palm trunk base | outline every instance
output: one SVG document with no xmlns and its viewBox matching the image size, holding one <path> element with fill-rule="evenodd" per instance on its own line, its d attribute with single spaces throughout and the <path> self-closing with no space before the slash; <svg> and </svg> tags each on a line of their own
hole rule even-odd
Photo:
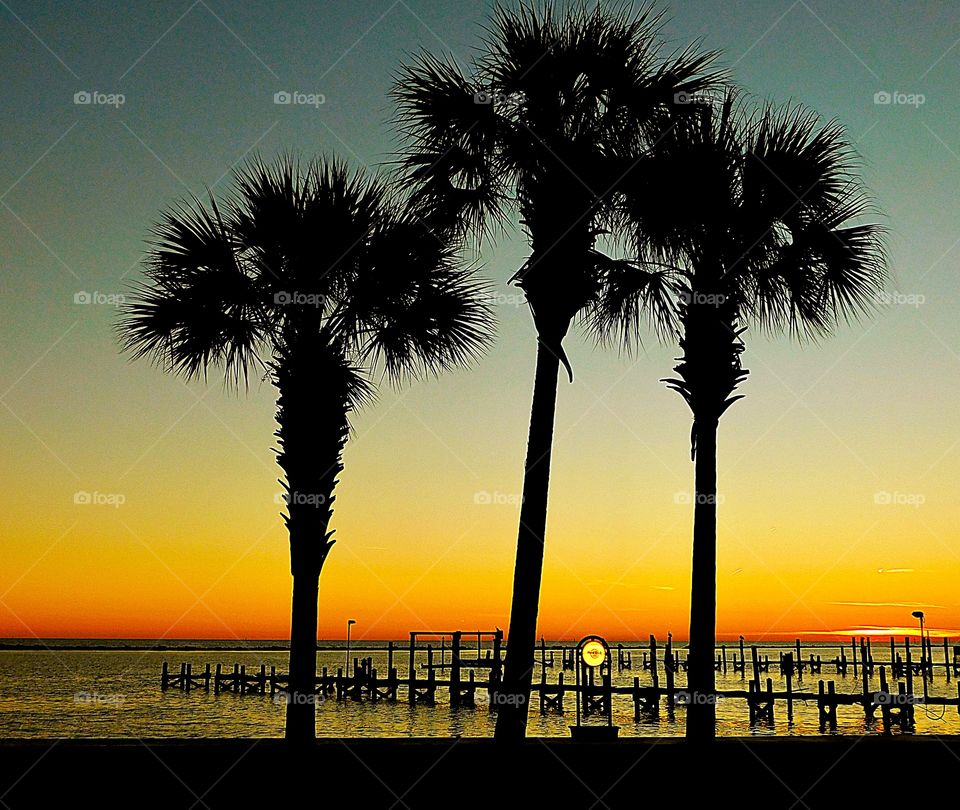
<svg viewBox="0 0 960 810">
<path fill-rule="evenodd" d="M 291 635 L 287 700 L 285 739 L 294 742 L 310 742 L 316 739 L 316 669 L 319 572 L 308 571 L 294 575 L 291 623 Z"/>
<path fill-rule="evenodd" d="M 314 704 L 300 703 L 296 700 L 297 696 L 290 696 L 294 698 L 287 705 L 285 721 L 285 740 L 292 742 L 313 742 L 316 738 Z"/>
<path fill-rule="evenodd" d="M 688 705 L 686 715 L 685 737 L 689 741 L 696 741 L 700 742 L 714 740 L 716 736 L 716 706 L 710 699 L 700 702 L 692 702 Z M 706 694 L 706 688 L 698 688 L 692 684 L 688 684 L 688 690 L 691 695 L 701 695 Z M 707 687 L 712 691 L 714 686 Z"/>
<path fill-rule="evenodd" d="M 559 352 L 549 348 L 541 338 L 538 348 L 521 509 L 520 514 L 510 618 L 503 678 L 500 691 L 496 694 L 498 714 L 494 737 L 497 741 L 510 742 L 524 739 L 529 708 L 544 553 L 544 542 L 548 501 L 549 478 L 559 371 Z"/>
<path fill-rule="evenodd" d="M 717 490 L 716 455 L 718 422 L 714 419 L 695 419 L 695 494 L 691 589 L 690 646 L 688 665 L 688 681 L 689 701 L 686 720 L 686 737 L 690 740 L 712 740 L 716 735 L 716 673 L 714 665 L 716 642 L 716 607 L 717 597 L 716 570 L 717 543 L 716 530 Z"/>
</svg>

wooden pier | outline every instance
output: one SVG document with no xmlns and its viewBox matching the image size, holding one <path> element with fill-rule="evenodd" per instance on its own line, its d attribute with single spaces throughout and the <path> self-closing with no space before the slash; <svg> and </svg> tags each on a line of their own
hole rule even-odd
<svg viewBox="0 0 960 810">
<path fill-rule="evenodd" d="M 758 645 L 745 646 L 742 637 L 730 660 L 724 644 L 715 661 L 717 670 L 726 674 L 729 660 L 734 674 L 747 681 L 746 689 L 716 691 L 714 700 L 745 700 L 751 726 L 774 726 L 778 707 L 784 707 L 788 724 L 793 722 L 795 702 L 816 702 L 821 731 L 836 730 L 838 706 L 859 706 L 868 724 L 879 718 L 885 733 L 913 731 L 917 705 L 960 708 L 960 645 L 952 648 L 944 638 L 941 660 L 935 660 L 933 644 L 922 643 L 916 659 L 908 638 L 899 647 L 891 637 L 888 660 L 875 660 L 870 639 L 852 640 L 849 659 L 843 646 L 832 661 L 810 651 L 805 657 L 799 639 L 791 652 L 780 651 L 777 670 L 785 688 L 775 691 L 770 655 L 761 655 Z M 399 702 L 403 697 L 412 706 L 435 706 L 442 691 L 450 707 L 474 709 L 483 705 L 496 712 L 505 650 L 502 630 L 488 631 L 412 632 L 406 652 L 407 672 L 402 677 L 393 661 L 398 650 L 392 641 L 386 648 L 386 670 L 378 672 L 373 657 L 354 657 L 349 671 L 322 669 L 314 685 L 319 700 Z M 631 701 L 635 722 L 658 720 L 663 704 L 671 721 L 677 708 L 692 698 L 676 679 L 687 667 L 674 650 L 672 636 L 661 646 L 652 635 L 644 648 L 616 645 L 617 673 L 632 669 L 635 662 L 649 678 L 649 684 L 634 676 L 631 683 L 614 684 L 610 675 L 581 684 L 578 695 L 587 714 L 605 712 L 616 695 Z M 219 663 L 194 673 L 191 663 L 181 663 L 178 671 L 171 671 L 166 661 L 162 664 L 161 689 L 270 696 L 277 701 L 285 699 L 289 676 L 263 664 L 250 671 L 239 662 L 228 668 Z M 548 647 L 542 638 L 538 647 L 539 679 L 534 678 L 531 697 L 542 715 L 565 713 L 567 697 L 576 697 L 579 688 L 564 673 L 574 666 L 572 647 Z M 829 666 L 843 680 L 850 671 L 858 674 L 860 688 L 855 692 L 839 691 L 835 680 L 818 679 L 815 691 L 801 690 L 804 674 L 821 676 Z M 931 696 L 927 687 L 937 679 L 958 680 L 957 697 Z M 924 685 L 920 695 L 913 693 L 917 679 Z M 560 664 L 555 680 L 547 675 Z M 475 648 L 466 642 L 475 638 Z"/>
</svg>

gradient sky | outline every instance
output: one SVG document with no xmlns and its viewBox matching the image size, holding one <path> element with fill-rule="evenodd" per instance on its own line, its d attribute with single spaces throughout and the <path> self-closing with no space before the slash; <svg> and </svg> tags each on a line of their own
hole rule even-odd
<svg viewBox="0 0 960 810">
<path fill-rule="evenodd" d="M 273 389 L 263 384 L 238 397 L 217 382 L 188 384 L 118 355 L 111 298 L 137 279 L 145 236 L 160 210 L 187 193 L 224 188 L 229 169 L 252 151 L 336 152 L 356 164 L 378 165 L 394 150 L 387 93 L 399 60 L 421 47 L 467 59 L 491 4 L 416 0 L 233 3 L 217 0 L 81 4 L 9 0 L 0 3 L 0 421 L 5 453 L 0 475 L 0 637 L 279 638 L 289 631 L 287 542 L 274 500 L 278 470 L 272 458 Z M 749 333 L 745 364 L 752 374 L 719 429 L 719 631 L 724 637 L 818 638 L 863 628 L 910 627 L 910 611 L 923 608 L 932 629 L 960 634 L 960 550 L 956 489 L 960 465 L 960 325 L 957 318 L 960 203 L 960 9 L 938 2 L 674 0 L 664 4 L 669 41 L 679 46 L 695 38 L 723 52 L 735 79 L 762 99 L 803 102 L 845 124 L 863 159 L 865 180 L 885 213 L 896 296 L 875 319 L 810 347 Z M 348 616 L 359 639 L 395 638 L 410 630 L 506 627 L 534 353 L 531 320 L 505 283 L 524 257 L 524 242 L 512 234 L 483 255 L 484 271 L 503 295 L 497 344 L 475 369 L 391 391 L 356 417 L 336 504 L 337 543 L 322 574 L 320 636 L 341 637 Z M 573 638 L 595 631 L 620 640 L 687 631 L 693 465 L 689 459 L 689 413 L 679 397 L 656 381 L 668 373 L 678 349 L 651 344 L 635 359 L 596 349 L 575 333 L 566 342 L 578 379 L 560 387 L 540 630 L 549 638 Z M 282 90 L 325 95 L 323 106 L 277 106 L 272 96 Z M 74 104 L 80 91 L 125 95 L 121 106 Z M 875 104 L 882 91 L 923 96 L 923 104 Z M 123 504 L 75 504 L 78 491 L 122 497 Z"/>
</svg>

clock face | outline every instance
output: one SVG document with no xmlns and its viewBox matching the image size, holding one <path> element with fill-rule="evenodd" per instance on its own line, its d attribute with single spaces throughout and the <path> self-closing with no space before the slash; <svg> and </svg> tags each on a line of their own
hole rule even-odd
<svg viewBox="0 0 960 810">
<path fill-rule="evenodd" d="M 590 667 L 598 667 L 603 663 L 606 657 L 606 651 L 604 646 L 600 641 L 592 640 L 585 643 L 581 649 L 581 656 L 584 663 Z"/>
</svg>

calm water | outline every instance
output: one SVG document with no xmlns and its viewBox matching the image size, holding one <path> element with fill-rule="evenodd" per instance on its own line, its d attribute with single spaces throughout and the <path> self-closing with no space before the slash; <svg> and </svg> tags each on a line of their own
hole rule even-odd
<svg viewBox="0 0 960 810">
<path fill-rule="evenodd" d="M 286 671 L 286 652 L 262 649 L 278 642 L 252 643 L 242 652 L 225 649 L 226 643 L 190 641 L 179 646 L 209 646 L 209 650 L 151 652 L 127 650 L 70 651 L 53 641 L 49 650 L 0 651 L 0 737 L 282 737 L 284 708 L 266 696 L 205 693 L 202 689 L 187 694 L 173 689 L 161 693 L 159 675 L 164 659 L 178 673 L 180 662 L 191 662 L 195 673 L 207 664 L 223 663 L 225 671 L 238 662 L 254 673 L 262 664 Z M 325 701 L 318 706 L 318 734 L 325 736 L 491 736 L 495 718 L 479 702 L 486 695 L 478 690 L 478 708 L 452 711 L 446 703 L 446 690 L 438 690 L 438 706 L 411 708 L 403 699 L 406 690 L 401 689 L 401 702 L 394 704 Z M 750 729 L 746 701 L 730 698 L 717 704 L 721 735 L 819 734 L 816 703 L 795 702 L 794 724 L 788 726 L 785 704 L 778 703 L 775 728 Z M 632 701 L 626 696 L 614 696 L 614 720 L 624 736 L 665 736 L 683 734 L 683 710 L 678 708 L 675 722 L 670 722 L 664 705 L 660 720 L 634 723 Z M 837 681 L 837 692 L 858 692 L 863 688 L 860 679 L 835 675 L 826 662 L 837 654 L 837 645 L 805 645 L 804 650 L 820 652 L 825 662 L 823 676 L 807 675 L 794 690 L 816 694 L 818 679 Z M 960 733 L 960 718 L 956 707 L 916 706 L 917 733 Z M 539 716 L 536 698 L 530 716 L 531 735 L 568 736 L 568 726 L 574 719 L 573 695 L 565 699 L 566 715 Z M 879 723 L 866 727 L 861 707 L 839 707 L 838 734 L 879 733 Z M 613 675 L 615 684 L 629 685 L 637 675 L 642 685 L 650 684 L 650 673 L 641 670 L 642 652 L 633 651 L 635 670 Z M 318 652 L 318 664 L 334 671 L 343 664 L 343 652 L 332 649 Z M 379 671 L 386 672 L 386 646 L 365 644 L 359 655 L 372 656 Z M 956 680 L 947 685 L 940 669 L 929 694 L 957 696 Z M 746 689 L 745 682 L 731 671 L 718 678 L 718 689 Z M 772 671 L 780 649 L 791 650 L 789 645 L 766 644 L 760 653 L 770 655 Z M 395 665 L 404 677 L 407 657 L 405 650 L 395 653 Z M 887 661 L 890 650 L 874 645 L 875 662 Z M 776 691 L 785 687 L 777 672 L 770 672 Z M 556 652 L 557 668 L 548 670 L 548 680 L 555 682 L 561 655 Z M 685 676 L 679 672 L 677 685 L 682 686 Z M 486 678 L 486 672 L 477 672 L 477 680 Z M 565 682 L 576 677 L 568 670 Z M 913 687 L 921 693 L 919 677 Z"/>
</svg>

